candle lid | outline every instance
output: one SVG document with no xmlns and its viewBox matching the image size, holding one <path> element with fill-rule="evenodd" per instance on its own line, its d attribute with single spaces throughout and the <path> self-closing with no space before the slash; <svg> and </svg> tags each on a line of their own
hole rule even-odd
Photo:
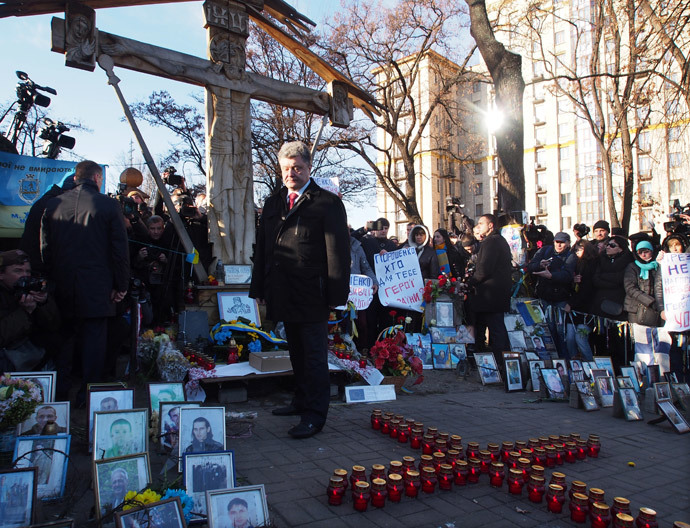
<svg viewBox="0 0 690 528">
<path fill-rule="evenodd" d="M 403 456 L 403 461 L 406 462 L 414 462 L 415 460 L 415 458 L 411 456 Z"/>
<path fill-rule="evenodd" d="M 397 460 L 394 460 L 390 462 L 390 466 L 393 467 L 402 467 L 402 462 Z"/>
<path fill-rule="evenodd" d="M 553 472 L 551 477 L 560 480 L 562 480 L 566 478 L 566 475 L 562 473 L 558 472 Z"/>
<path fill-rule="evenodd" d="M 594 510 L 601 510 L 602 512 L 607 511 L 611 508 L 606 504 L 602 502 L 594 502 L 592 506 Z"/>
<path fill-rule="evenodd" d="M 415 470 L 409 470 L 407 473 L 408 478 L 410 478 L 414 479 L 415 477 L 419 477 L 420 474 L 419 471 Z"/>
<path fill-rule="evenodd" d="M 586 487 L 586 483 L 578 480 L 576 480 L 572 482 L 572 486 L 575 487 L 587 488 Z"/>
<path fill-rule="evenodd" d="M 690 528 L 690 524 L 680 521 L 675 521 L 673 525 L 673 528 Z"/>
<path fill-rule="evenodd" d="M 366 468 L 364 466 L 358 465 L 354 465 L 352 469 L 356 472 L 361 472 L 366 471 Z"/>
<path fill-rule="evenodd" d="M 597 495 L 604 495 L 604 491 L 602 489 L 596 488 L 590 488 L 590 495 L 594 494 Z"/>
<path fill-rule="evenodd" d="M 530 481 L 532 481 L 539 484 L 544 482 L 544 478 L 540 476 L 532 474 L 531 476 L 530 474 Z"/>
<path fill-rule="evenodd" d="M 456 441 L 461 441 L 462 439 L 463 438 L 459 435 L 451 435 L 451 440 Z"/>
<path fill-rule="evenodd" d="M 552 490 L 555 492 L 561 492 L 564 490 L 563 486 L 556 484 L 549 484 L 548 488 Z"/>
<path fill-rule="evenodd" d="M 458 467 L 465 467 L 468 465 L 467 461 L 463 460 L 457 460 L 455 464 L 457 468 Z"/>
<path fill-rule="evenodd" d="M 615 516 L 621 521 L 628 522 L 632 522 L 635 520 L 634 519 L 631 515 L 624 513 L 619 513 Z"/>
<path fill-rule="evenodd" d="M 539 465 L 532 465 L 531 467 L 533 471 L 542 472 L 542 474 L 545 470 L 545 468 L 543 466 Z"/>
<path fill-rule="evenodd" d="M 373 464 L 372 466 L 372 470 L 378 471 L 382 471 L 386 468 L 383 465 L 379 464 Z"/>
<path fill-rule="evenodd" d="M 330 483 L 336 486 L 342 485 L 343 483 L 343 478 L 341 477 L 335 476 L 331 476 L 330 479 Z"/>
<path fill-rule="evenodd" d="M 355 485 L 355 487 L 359 489 L 360 491 L 364 491 L 368 490 L 370 486 L 368 482 L 362 481 L 358 481 Z"/>
<path fill-rule="evenodd" d="M 433 459 L 431 455 L 421 455 L 420 457 L 421 461 L 425 462 L 429 462 L 433 461 Z"/>
<path fill-rule="evenodd" d="M 339 468 L 334 470 L 334 475 L 337 476 L 342 477 L 347 475 L 347 471 L 345 469 Z"/>
<path fill-rule="evenodd" d="M 648 515 L 656 515 L 657 513 L 656 511 L 650 508 L 645 507 L 641 507 L 640 510 L 640 512 Z"/>
<path fill-rule="evenodd" d="M 504 466 L 505 465 L 501 462 L 495 461 L 491 463 L 491 467 L 492 467 L 495 469 L 502 469 Z"/>
<path fill-rule="evenodd" d="M 386 484 L 386 480 L 379 478 L 374 478 L 372 482 L 373 486 L 379 489 L 383 488 Z"/>
<path fill-rule="evenodd" d="M 434 458 L 441 459 L 445 459 L 445 454 L 442 452 L 434 452 L 433 455 Z"/>
<path fill-rule="evenodd" d="M 431 475 L 431 474 L 435 475 L 436 473 L 435 469 L 433 468 L 425 467 L 421 469 L 425 475 L 427 474 Z"/>
<path fill-rule="evenodd" d="M 508 471 L 514 476 L 522 478 L 522 471 L 518 469 L 512 468 Z"/>
<path fill-rule="evenodd" d="M 389 481 L 393 482 L 400 481 L 402 480 L 402 476 L 398 474 L 392 474 L 388 477 L 389 479 Z"/>
<path fill-rule="evenodd" d="M 585 503 L 588 499 L 589 498 L 585 495 L 581 493 L 576 493 L 573 493 L 573 499 L 575 499 L 581 502 L 584 501 Z"/>
<path fill-rule="evenodd" d="M 630 503 L 631 502 L 627 499 L 622 497 L 614 497 L 613 502 L 615 503 L 613 504 L 624 505 L 629 505 Z"/>
</svg>

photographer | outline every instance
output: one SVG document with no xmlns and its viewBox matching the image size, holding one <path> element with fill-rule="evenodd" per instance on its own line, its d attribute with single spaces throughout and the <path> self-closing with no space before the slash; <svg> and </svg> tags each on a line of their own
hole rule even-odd
<svg viewBox="0 0 690 528">
<path fill-rule="evenodd" d="M 0 366 L 1 372 L 12 371 L 26 371 L 36 369 L 44 363 L 45 355 L 44 345 L 50 342 L 49 335 L 58 330 L 60 323 L 59 312 L 54 301 L 48 294 L 43 281 L 31 277 L 31 268 L 28 255 L 19 249 L 0 253 Z"/>
</svg>

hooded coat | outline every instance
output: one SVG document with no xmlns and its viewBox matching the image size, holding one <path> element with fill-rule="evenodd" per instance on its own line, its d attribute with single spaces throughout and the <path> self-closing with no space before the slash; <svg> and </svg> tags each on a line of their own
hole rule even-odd
<svg viewBox="0 0 690 528">
<path fill-rule="evenodd" d="M 429 244 L 430 240 L 430 235 L 428 229 L 422 225 L 416 225 L 410 232 L 408 239 L 408 246 L 416 250 L 422 277 L 424 280 L 437 279 L 440 273 L 438 259 L 434 248 Z M 420 245 L 415 242 L 413 233 L 419 228 L 423 229 L 426 237 L 424 244 Z"/>
</svg>

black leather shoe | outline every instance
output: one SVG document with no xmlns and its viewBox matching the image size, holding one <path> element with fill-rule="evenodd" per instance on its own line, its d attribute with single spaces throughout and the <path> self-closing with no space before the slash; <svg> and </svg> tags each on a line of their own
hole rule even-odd
<svg viewBox="0 0 690 528">
<path fill-rule="evenodd" d="M 291 404 L 284 407 L 280 407 L 272 410 L 272 414 L 278 416 L 286 416 L 301 415 L 303 411 Z"/>
<path fill-rule="evenodd" d="M 309 437 L 313 436 L 322 430 L 323 426 L 318 426 L 310 422 L 300 422 L 299 424 L 289 430 L 288 434 L 296 439 L 310 438 Z"/>
</svg>

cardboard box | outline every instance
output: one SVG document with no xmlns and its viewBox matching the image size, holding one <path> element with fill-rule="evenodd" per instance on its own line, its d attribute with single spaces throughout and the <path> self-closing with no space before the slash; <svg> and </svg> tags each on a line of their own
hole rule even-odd
<svg viewBox="0 0 690 528">
<path fill-rule="evenodd" d="M 262 352 L 249 354 L 249 364 L 256 369 L 262 372 L 266 372 L 292 370 L 292 367 L 288 350 L 283 351 Z"/>
</svg>

